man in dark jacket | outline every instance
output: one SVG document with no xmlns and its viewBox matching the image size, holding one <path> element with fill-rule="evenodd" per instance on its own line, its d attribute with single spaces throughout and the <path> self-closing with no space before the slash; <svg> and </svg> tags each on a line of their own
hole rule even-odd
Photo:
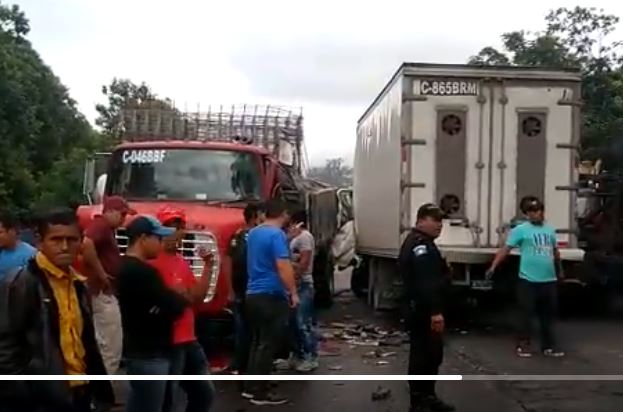
<svg viewBox="0 0 623 412">
<path fill-rule="evenodd" d="M 408 235 L 402 245 L 399 257 L 400 271 L 404 281 L 409 305 L 409 314 L 407 322 L 410 330 L 410 342 L 409 375 L 436 375 L 443 359 L 443 335 L 445 327 L 444 312 L 446 295 L 449 284 L 448 267 L 434 241 L 441 234 L 443 213 L 435 204 L 425 204 L 418 209 L 416 226 Z M 435 392 L 435 381 L 423 381 L 410 381 L 411 410 L 421 412 L 452 412 L 455 408 L 438 399 Z"/>
<path fill-rule="evenodd" d="M 238 230 L 233 236 L 228 249 L 228 254 L 231 260 L 231 283 L 234 305 L 235 333 L 235 349 L 234 362 L 230 369 L 236 373 L 245 373 L 250 349 L 250 340 L 248 323 L 246 317 L 244 307 L 246 295 L 248 279 L 247 264 L 247 255 L 246 257 L 248 232 L 258 224 L 258 205 L 250 203 L 245 208 L 243 213 L 245 220 L 245 226 Z"/>
<path fill-rule="evenodd" d="M 38 252 L 26 267 L 11 272 L 0 283 L 0 374 L 105 375 L 106 371 L 96 342 L 91 312 L 83 277 L 72 269 L 71 265 L 79 250 L 81 238 L 76 215 L 69 209 L 57 209 L 44 214 L 37 220 Z M 5 384 L 0 392 L 0 402 L 3 411 L 90 412 L 92 401 L 101 405 L 114 403 L 113 394 L 110 382 L 100 381 L 71 380 L 67 381 L 14 381 Z"/>
</svg>

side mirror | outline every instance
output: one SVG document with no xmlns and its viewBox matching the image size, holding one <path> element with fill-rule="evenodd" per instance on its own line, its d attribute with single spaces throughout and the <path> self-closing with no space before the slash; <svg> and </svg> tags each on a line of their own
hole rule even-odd
<svg viewBox="0 0 623 412">
<path fill-rule="evenodd" d="M 101 201 L 103 195 L 105 190 L 106 178 L 106 174 L 108 167 L 108 163 L 111 153 L 97 153 L 87 159 L 85 163 L 83 182 L 83 193 L 88 200 L 89 204 L 97 203 Z"/>
</svg>

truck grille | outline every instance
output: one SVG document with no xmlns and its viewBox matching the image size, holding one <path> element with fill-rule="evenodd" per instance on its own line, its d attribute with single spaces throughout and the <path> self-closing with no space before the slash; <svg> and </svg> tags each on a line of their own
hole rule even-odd
<svg viewBox="0 0 623 412">
<path fill-rule="evenodd" d="M 220 263 L 220 259 L 217 245 L 215 237 L 210 232 L 205 232 L 187 231 L 183 240 L 179 252 L 189 264 L 195 277 L 200 277 L 203 270 L 203 260 L 198 256 L 196 252 L 199 247 L 203 247 L 212 253 L 214 257 L 211 270 L 211 278 L 208 290 L 204 302 L 209 302 L 214 298 L 218 282 Z M 121 228 L 117 230 L 116 237 L 119 249 L 122 255 L 126 253 L 128 243 L 128 239 L 125 233 L 125 229 Z"/>
</svg>

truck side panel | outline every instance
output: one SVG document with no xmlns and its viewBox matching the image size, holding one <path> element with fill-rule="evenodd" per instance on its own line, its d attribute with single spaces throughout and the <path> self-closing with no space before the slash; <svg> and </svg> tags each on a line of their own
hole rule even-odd
<svg viewBox="0 0 623 412">
<path fill-rule="evenodd" d="M 400 215 L 401 171 L 401 115 L 402 93 L 402 76 L 397 76 L 386 92 L 360 122 L 358 126 L 355 157 L 353 202 L 358 250 L 375 255 L 392 257 L 399 246 L 400 236 Z"/>
</svg>

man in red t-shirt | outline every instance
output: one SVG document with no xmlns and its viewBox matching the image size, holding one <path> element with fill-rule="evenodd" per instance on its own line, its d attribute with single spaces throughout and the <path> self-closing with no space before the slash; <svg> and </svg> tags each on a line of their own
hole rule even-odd
<svg viewBox="0 0 623 412">
<path fill-rule="evenodd" d="M 199 255 L 204 259 L 204 267 L 199 281 L 194 275 L 188 262 L 177 252 L 185 235 L 186 217 L 182 209 L 166 206 L 159 210 L 157 217 L 164 226 L 176 228 L 176 232 L 173 236 L 163 239 L 163 252 L 151 262 L 154 267 L 158 269 L 165 283 L 171 288 L 182 294 L 191 304 L 200 304 L 206 296 L 210 281 L 212 266 L 212 256 L 207 250 L 198 250 Z M 171 359 L 171 375 L 178 375 L 185 374 L 196 375 L 209 374 L 207 358 L 195 335 L 194 314 L 193 309 L 189 306 L 175 323 L 173 329 L 173 349 Z M 178 386 L 186 392 L 187 398 L 187 405 L 186 412 L 207 411 L 211 405 L 214 391 L 211 382 L 204 380 L 194 381 L 170 382 L 165 403 L 165 411 L 177 410 L 176 405 Z"/>
</svg>

